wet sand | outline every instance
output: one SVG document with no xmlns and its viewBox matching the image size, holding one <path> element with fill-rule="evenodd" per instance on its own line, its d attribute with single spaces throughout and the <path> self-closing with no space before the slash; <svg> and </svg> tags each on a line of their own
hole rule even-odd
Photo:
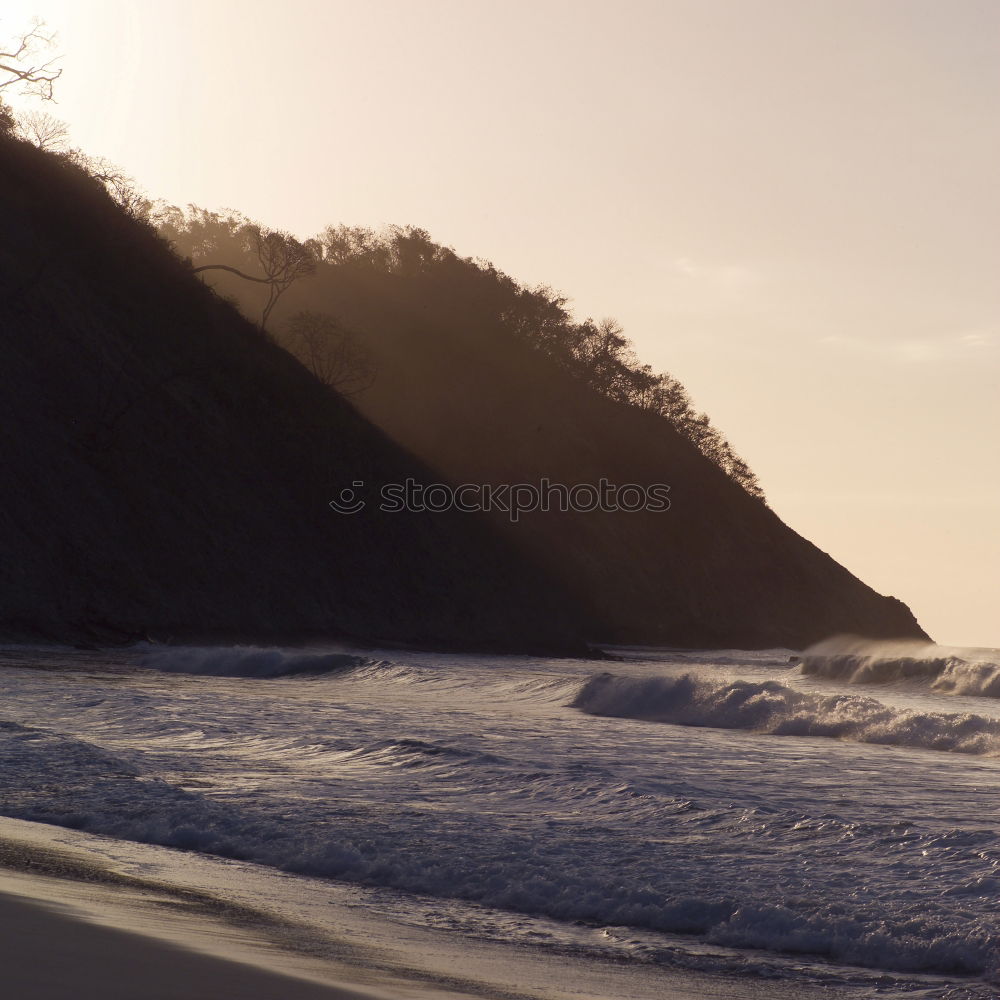
<svg viewBox="0 0 1000 1000">
<path fill-rule="evenodd" d="M 811 986 L 644 966 L 633 967 L 486 941 L 398 922 L 361 904 L 357 888 L 320 880 L 292 878 L 269 869 L 148 845 L 127 842 L 0 816 L 0 997 L 21 1000 L 466 1000 L 816 1000 L 830 1000 L 841 993 Z M 293 915 L 312 919 L 288 921 L 283 915 L 291 901 Z"/>
<path fill-rule="evenodd" d="M 3 892 L 0 896 L 0 960 L 5 996 L 30 1000 L 227 1000 L 359 1000 L 367 994 L 314 983 L 232 961 L 195 952 L 149 937 L 85 922 L 50 904 Z"/>
</svg>

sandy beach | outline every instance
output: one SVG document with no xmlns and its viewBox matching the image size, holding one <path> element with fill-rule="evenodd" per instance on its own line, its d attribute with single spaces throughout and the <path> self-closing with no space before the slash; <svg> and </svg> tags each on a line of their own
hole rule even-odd
<svg viewBox="0 0 1000 1000">
<path fill-rule="evenodd" d="M 6 996 L 37 1000 L 136 1000 L 175 1000 L 179 998 L 244 998 L 248 1000 L 357 1000 L 366 994 L 309 982 L 238 962 L 193 952 L 168 942 L 87 923 L 50 905 L 20 895 L 0 894 L 0 963 L 4 969 Z"/>
<path fill-rule="evenodd" d="M 821 992 L 757 980 L 701 975 L 672 970 L 623 967 L 575 956 L 542 955 L 530 949 L 485 944 L 396 923 L 360 904 L 349 886 L 300 880 L 217 859 L 90 835 L 47 825 L 0 818 L 0 954 L 8 996 L 17 1000 L 387 1000 L 452 1000 L 475 997 L 503 1000 L 785 1000 L 819 996 Z M 288 898 L 282 898 L 282 882 L 293 882 L 298 916 L 322 911 L 327 933 L 285 919 Z M 272 909 L 252 911 L 244 901 L 270 893 Z"/>
</svg>

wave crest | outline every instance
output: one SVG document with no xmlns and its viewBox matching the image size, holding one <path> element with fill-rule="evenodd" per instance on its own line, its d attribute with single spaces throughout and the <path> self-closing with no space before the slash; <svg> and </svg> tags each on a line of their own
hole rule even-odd
<svg viewBox="0 0 1000 1000">
<path fill-rule="evenodd" d="M 362 657 L 344 653 L 291 651 L 274 648 L 231 646 L 227 647 L 171 647 L 145 654 L 141 661 L 143 666 L 160 671 L 222 677 L 269 678 L 306 674 L 324 674 L 349 671 L 365 666 L 370 662 Z"/>
<path fill-rule="evenodd" d="M 646 678 L 602 673 L 589 679 L 571 704 L 587 714 L 710 728 L 749 730 L 772 735 L 833 738 L 858 742 L 981 755 L 1000 751 L 1000 720 L 972 714 L 912 712 L 894 709 L 872 698 L 850 695 L 825 696 L 797 691 L 776 681 L 751 682 L 747 681 L 715 682 L 701 680 L 691 675 Z"/>
<path fill-rule="evenodd" d="M 927 683 L 933 691 L 948 694 L 1000 698 L 1000 663 L 987 658 L 968 659 L 945 647 L 913 642 L 873 643 L 842 636 L 813 646 L 803 654 L 801 668 L 803 674 L 841 681 L 850 684 L 878 684 L 902 681 L 919 681 Z"/>
</svg>

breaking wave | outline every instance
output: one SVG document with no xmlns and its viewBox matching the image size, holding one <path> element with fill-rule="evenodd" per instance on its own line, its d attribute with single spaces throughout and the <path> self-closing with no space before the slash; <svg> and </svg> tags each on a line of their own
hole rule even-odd
<svg viewBox="0 0 1000 1000">
<path fill-rule="evenodd" d="M 982 755 L 1000 752 L 1000 720 L 974 714 L 913 712 L 894 708 L 872 698 L 850 695 L 819 695 L 797 691 L 776 681 L 752 681 L 713 682 L 700 680 L 691 675 L 646 678 L 602 673 L 587 681 L 571 705 L 588 714 L 711 728 L 746 730 L 780 736 L 819 737 L 930 750 Z"/>
<path fill-rule="evenodd" d="M 11 723 L 0 723 L 0 751 L 8 765 L 0 776 L 6 815 L 117 837 L 269 865 L 291 873 L 480 904 L 501 910 L 608 928 L 631 928 L 703 937 L 708 944 L 822 957 L 855 965 L 906 971 L 982 975 L 998 968 L 1000 945 L 991 913 L 954 913 L 969 901 L 994 895 L 1000 882 L 984 872 L 983 855 L 996 849 L 994 830 L 923 831 L 906 822 L 870 825 L 846 824 L 831 817 L 809 818 L 775 809 L 705 808 L 694 803 L 656 821 L 659 838 L 640 851 L 627 833 L 607 840 L 614 814 L 592 800 L 585 811 L 563 812 L 561 838 L 508 826 L 478 809 L 451 816 L 465 839 L 461 852 L 442 833 L 438 811 L 376 810 L 355 800 L 334 804 L 293 795 L 214 795 L 151 778 L 133 763 L 82 740 Z M 884 858 L 887 849 L 920 855 L 926 868 L 946 857 L 952 888 L 929 903 L 889 891 L 883 899 L 860 893 L 849 907 L 809 890 L 772 895 L 754 882 L 753 864 L 736 879 L 726 861 L 738 843 L 751 860 L 778 849 L 797 850 L 812 843 L 811 861 L 819 870 L 861 847 Z M 515 764 L 501 758 L 417 739 L 360 747 L 358 752 L 394 772 L 402 757 L 418 767 L 439 756 L 474 769 Z M 495 783 L 470 774 L 459 785 L 493 789 Z M 703 849 L 706 836 L 728 846 L 718 858 Z M 546 810 L 557 806 L 565 776 L 552 787 Z M 374 772 L 364 782 L 374 789 L 381 781 Z M 511 778 L 526 783 L 538 776 L 514 774 Z"/>
<path fill-rule="evenodd" d="M 851 684 L 876 684 L 903 681 L 921 681 L 929 684 L 933 691 L 948 694 L 1000 698 L 1000 663 L 988 658 L 967 659 L 947 648 L 932 644 L 907 642 L 877 643 L 847 638 L 837 638 L 814 645 L 802 655 L 802 670 L 804 674 L 836 680 Z M 986 655 L 997 651 L 983 650 Z"/>
<path fill-rule="evenodd" d="M 371 662 L 362 657 L 344 653 L 329 652 L 315 653 L 290 651 L 276 648 L 232 647 L 172 647 L 145 654 L 141 659 L 143 667 L 169 672 L 225 677 L 270 678 L 304 674 L 324 674 L 349 671 L 366 666 Z"/>
</svg>

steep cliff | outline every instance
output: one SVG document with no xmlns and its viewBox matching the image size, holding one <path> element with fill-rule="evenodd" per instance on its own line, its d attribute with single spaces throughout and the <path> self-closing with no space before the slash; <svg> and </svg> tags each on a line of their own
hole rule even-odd
<svg viewBox="0 0 1000 1000">
<path fill-rule="evenodd" d="M 301 311 L 332 314 L 354 332 L 373 358 L 378 377 L 356 397 L 358 408 L 386 433 L 455 483 L 505 483 L 610 484 L 670 485 L 670 510 L 657 512 L 525 512 L 514 524 L 503 510 L 493 513 L 496 528 L 590 610 L 589 636 L 613 641 L 686 645 L 802 646 L 839 631 L 880 637 L 925 635 L 907 608 L 896 599 L 881 596 L 785 524 L 763 502 L 749 495 L 664 418 L 612 400 L 585 384 L 545 349 L 545 329 L 525 332 L 516 286 L 479 262 L 458 259 L 449 251 L 419 240 L 420 254 L 409 254 L 405 236 L 387 249 L 361 241 L 356 252 L 332 254 L 318 264 L 317 274 L 292 286 L 271 321 L 279 338 L 289 317 Z M 215 271 L 211 280 L 225 293 L 238 297 L 249 315 L 259 314 L 258 287 Z M 254 260 L 236 261 L 251 270 Z"/>
<path fill-rule="evenodd" d="M 25 144 L 0 139 L 0 333 L 4 362 L 0 380 L 0 635 L 11 638 L 108 639 L 137 635 L 270 640 L 341 634 L 407 643 L 509 649 L 578 649 L 585 614 L 545 575 L 474 515 L 384 513 L 373 502 L 357 515 L 336 514 L 327 503 L 353 482 L 378 483 L 438 478 L 205 287 L 149 228 L 125 216 L 90 177 Z"/>
</svg>

